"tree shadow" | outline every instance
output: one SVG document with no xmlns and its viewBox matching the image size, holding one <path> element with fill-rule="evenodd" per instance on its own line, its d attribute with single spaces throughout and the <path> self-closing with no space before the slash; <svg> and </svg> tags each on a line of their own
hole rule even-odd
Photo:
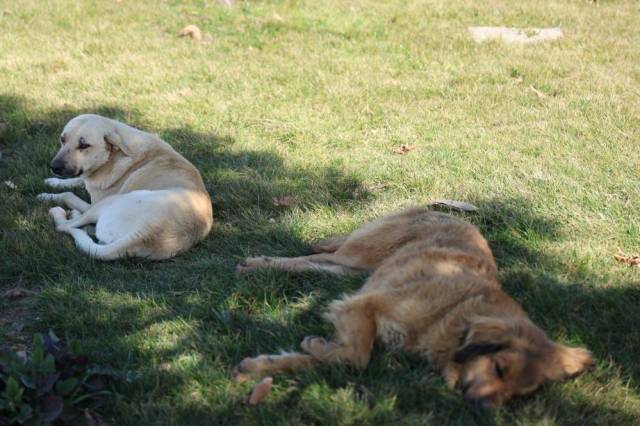
<svg viewBox="0 0 640 426">
<path fill-rule="evenodd" d="M 45 331 L 42 324 L 83 339 L 92 358 L 117 369 L 133 358 L 133 368 L 143 372 L 143 377 L 122 389 L 130 415 L 140 414 L 141 404 L 155 404 L 152 396 L 161 385 L 169 396 L 189 391 L 193 378 L 188 372 L 163 368 L 163 363 L 182 354 L 200 354 L 205 361 L 193 368 L 200 381 L 209 376 L 221 383 L 230 381 L 229 370 L 244 357 L 296 348 L 304 336 L 311 334 L 331 335 L 331 328 L 321 320 L 321 312 L 332 299 L 362 286 L 362 277 L 341 278 L 318 273 L 291 275 L 271 270 L 243 279 L 234 274 L 236 262 L 248 253 L 295 256 L 313 244 L 288 221 L 291 212 L 312 212 L 319 209 L 354 211 L 374 198 L 358 178 L 335 167 L 300 169 L 273 152 L 241 150 L 229 136 L 199 133 L 186 128 L 153 128 L 140 112 L 105 105 L 82 111 L 71 108 L 48 111 L 30 111 L 26 100 L 0 94 L 0 174 L 3 180 L 15 181 L 19 189 L 10 193 L 5 187 L 0 192 L 6 211 L 0 218 L 0 241 L 2 248 L 0 285 L 20 280 L 43 289 L 36 304 L 44 323 L 27 325 L 25 331 Z M 169 262 L 147 262 L 131 258 L 105 264 L 87 257 L 74 247 L 72 239 L 58 233 L 46 216 L 46 207 L 33 197 L 46 189 L 40 180 L 48 176 L 48 164 L 58 148 L 57 139 L 64 124 L 79 113 L 99 114 L 138 126 L 165 139 L 200 170 L 213 202 L 215 225 L 207 239 L 183 255 Z M 592 349 L 600 365 L 612 365 L 636 389 L 640 376 L 634 349 L 640 346 L 637 307 L 640 301 L 636 283 L 623 286 L 601 285 L 595 276 L 543 251 L 545 242 L 563 239 L 562 224 L 533 210 L 523 199 L 470 200 L 480 208 L 477 214 L 452 213 L 476 224 L 491 243 L 505 291 L 516 299 L 535 322 L 553 338 Z M 518 400 L 496 415 L 480 413 L 464 404 L 459 394 L 448 390 L 427 361 L 409 355 L 394 354 L 377 347 L 371 365 L 364 372 L 350 366 L 328 366 L 291 377 L 295 390 L 284 394 L 257 411 L 242 405 L 240 396 L 217 402 L 215 406 L 195 405 L 170 407 L 183 418 L 204 419 L 208 416 L 259 423 L 277 419 L 283 408 L 293 408 L 320 383 L 332 390 L 352 389 L 356 401 L 371 409 L 388 404 L 396 414 L 368 419 L 380 423 L 393 419 L 429 423 L 491 424 L 498 418 L 516 421 L 523 414 L 542 420 L 556 416 L 564 423 L 584 423 L 586 416 L 594 422 L 629 421 L 627 412 L 581 399 L 563 397 L 560 385 L 548 387 L 531 398 Z M 153 340 L 154 327 L 175 327 L 174 340 L 159 348 Z M 316 424 L 331 418 L 327 408 L 318 406 L 299 421 Z M 274 205 L 273 197 L 291 195 L 291 206 Z M 609 373 L 603 367 L 594 374 L 606 378 Z"/>
</svg>

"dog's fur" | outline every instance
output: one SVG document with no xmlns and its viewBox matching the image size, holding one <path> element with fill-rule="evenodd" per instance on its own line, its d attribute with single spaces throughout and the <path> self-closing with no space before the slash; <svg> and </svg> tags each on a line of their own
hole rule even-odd
<svg viewBox="0 0 640 426">
<path fill-rule="evenodd" d="M 65 127 L 61 137 L 62 147 L 50 165 L 54 173 L 71 179 L 48 178 L 45 183 L 54 188 L 86 187 L 91 199 L 91 205 L 70 192 L 55 194 L 39 194 L 39 199 L 62 202 L 71 208 L 70 219 L 61 207 L 54 207 L 50 211 L 58 230 L 72 235 L 80 248 L 94 257 L 107 260 L 125 256 L 134 256 L 152 259 L 167 259 L 190 248 L 208 234 L 212 225 L 212 208 L 210 199 L 198 170 L 165 142 L 155 136 L 110 119 L 94 115 L 81 115 L 71 120 Z M 87 234 L 87 227 L 94 224 L 99 245 Z"/>
<path fill-rule="evenodd" d="M 439 367 L 450 387 L 460 386 L 467 400 L 481 405 L 496 406 L 514 396 L 531 393 L 547 382 L 560 380 L 592 367 L 595 362 L 587 349 L 567 347 L 552 341 L 527 316 L 518 303 L 501 291 L 492 254 L 486 241 L 475 227 L 449 215 L 420 208 L 412 208 L 401 212 L 396 212 L 370 223 L 350 234 L 330 238 L 314 246 L 312 255 L 295 258 L 250 258 L 237 267 L 241 274 L 265 268 L 280 268 L 290 271 L 323 270 L 338 274 L 368 272 L 372 275 L 358 292 L 332 303 L 325 316 L 335 327 L 336 335 L 332 341 L 309 336 L 300 344 L 304 353 L 286 353 L 245 359 L 234 370 L 237 379 L 241 380 L 278 372 L 288 372 L 316 366 L 322 363 L 349 362 L 365 367 L 369 362 L 374 340 L 380 340 L 388 346 L 424 355 Z"/>
</svg>

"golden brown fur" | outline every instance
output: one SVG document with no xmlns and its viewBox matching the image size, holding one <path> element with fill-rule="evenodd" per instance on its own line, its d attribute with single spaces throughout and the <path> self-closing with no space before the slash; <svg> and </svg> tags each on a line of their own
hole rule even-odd
<svg viewBox="0 0 640 426">
<path fill-rule="evenodd" d="M 515 396 L 533 392 L 544 383 L 572 376 L 593 365 L 591 354 L 586 349 L 566 347 L 549 340 L 542 330 L 533 324 L 518 304 L 500 289 L 493 257 L 486 241 L 475 227 L 449 215 L 420 208 L 411 208 L 401 212 L 395 212 L 368 224 L 350 234 L 327 239 L 314 247 L 312 255 L 295 258 L 251 258 L 237 267 L 241 274 L 272 266 L 290 271 L 321 270 L 342 274 L 364 271 L 372 274 L 359 292 L 331 303 L 325 316 L 335 327 L 335 337 L 330 341 L 312 336 L 305 338 L 301 345 L 303 352 L 247 358 L 234 370 L 239 380 L 280 372 L 294 371 L 328 362 L 351 362 L 364 367 L 369 363 L 373 342 L 378 339 L 390 347 L 424 355 L 439 367 L 450 387 L 459 386 L 469 402 L 495 406 Z"/>
</svg>

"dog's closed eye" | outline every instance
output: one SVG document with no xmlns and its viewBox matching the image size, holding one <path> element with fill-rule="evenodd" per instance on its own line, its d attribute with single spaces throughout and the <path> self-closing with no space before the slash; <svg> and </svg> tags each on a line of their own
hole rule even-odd
<svg viewBox="0 0 640 426">
<path fill-rule="evenodd" d="M 90 145 L 86 144 L 86 141 L 84 137 L 81 137 L 79 140 L 79 149 L 82 150 L 86 149 L 90 147 Z"/>
</svg>

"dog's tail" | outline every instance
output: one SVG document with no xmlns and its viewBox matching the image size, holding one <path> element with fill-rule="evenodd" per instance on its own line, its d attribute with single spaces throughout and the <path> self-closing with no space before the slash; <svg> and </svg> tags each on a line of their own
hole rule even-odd
<svg viewBox="0 0 640 426">
<path fill-rule="evenodd" d="M 132 244 L 136 239 L 135 233 L 130 233 L 118 239 L 112 243 L 104 245 L 96 244 L 84 229 L 76 228 L 72 228 L 67 231 L 72 235 L 75 240 L 76 244 L 79 248 L 93 257 L 102 260 L 113 260 L 128 255 L 135 254 L 135 250 L 132 250 Z"/>
</svg>

